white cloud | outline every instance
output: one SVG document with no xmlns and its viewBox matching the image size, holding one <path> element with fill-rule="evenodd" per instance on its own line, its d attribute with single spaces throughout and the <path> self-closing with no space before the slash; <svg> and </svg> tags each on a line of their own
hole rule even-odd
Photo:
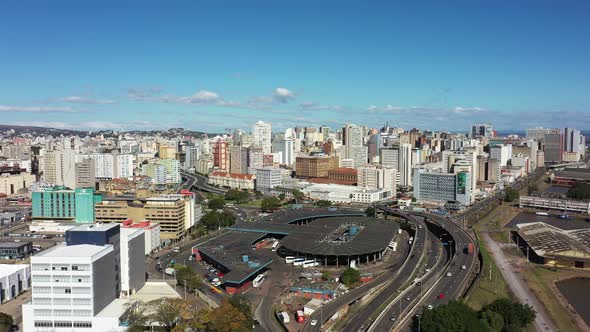
<svg viewBox="0 0 590 332">
<path fill-rule="evenodd" d="M 378 110 L 378 107 L 375 105 L 371 105 L 367 107 L 367 111 L 374 111 Z"/>
<path fill-rule="evenodd" d="M 273 97 L 277 102 L 282 103 L 286 103 L 291 100 L 295 98 L 295 94 L 290 90 L 286 88 L 278 87 L 280 88 L 276 88 L 273 94 Z"/>
<path fill-rule="evenodd" d="M 193 104 L 209 104 L 218 102 L 223 101 L 219 94 L 211 91 L 201 90 L 196 93 L 190 96 L 184 97 L 178 97 L 178 101 L 182 103 Z"/>
<path fill-rule="evenodd" d="M 45 106 L 14 106 L 0 105 L 0 112 L 26 112 L 49 113 L 77 113 L 81 111 L 72 108 L 68 106 L 63 107 Z"/>
<path fill-rule="evenodd" d="M 477 107 L 467 107 L 457 106 L 453 108 L 453 112 L 456 113 L 470 113 L 483 112 L 487 110 L 485 108 Z"/>
<path fill-rule="evenodd" d="M 61 98 L 58 101 L 70 103 L 92 104 L 113 104 L 117 102 L 115 100 L 103 99 L 96 99 L 80 96 L 69 96 Z"/>
<path fill-rule="evenodd" d="M 299 105 L 300 110 L 316 111 L 329 110 L 338 111 L 342 109 L 343 108 L 339 105 L 324 105 L 314 102 L 304 102 Z"/>
</svg>

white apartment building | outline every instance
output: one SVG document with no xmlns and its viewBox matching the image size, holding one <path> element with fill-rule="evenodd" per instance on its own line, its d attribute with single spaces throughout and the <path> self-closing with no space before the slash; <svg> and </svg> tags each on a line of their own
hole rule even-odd
<svg viewBox="0 0 590 332">
<path fill-rule="evenodd" d="M 398 171 L 400 175 L 400 185 L 405 186 L 412 186 L 412 144 L 402 144 L 399 148 L 398 158 L 399 162 Z"/>
<path fill-rule="evenodd" d="M 255 170 L 256 179 L 255 184 L 256 190 L 263 191 L 261 190 L 270 189 L 282 185 L 282 173 L 280 168 L 272 167 L 266 167 L 260 168 Z"/>
<path fill-rule="evenodd" d="M 490 158 L 495 159 L 499 161 L 501 166 L 503 167 L 507 166 L 508 162 L 511 158 L 512 154 L 512 146 L 511 144 L 507 144 L 505 145 L 499 145 L 491 146 L 490 149 Z"/>
<path fill-rule="evenodd" d="M 129 154 L 120 154 L 116 157 L 117 159 L 115 177 L 118 178 L 128 178 L 133 177 L 134 163 L 135 159 L 133 155 Z"/>
<path fill-rule="evenodd" d="M 271 124 L 261 121 L 257 121 L 254 125 L 252 129 L 252 133 L 254 141 L 253 143 L 258 147 L 262 148 L 264 154 L 270 154 L 272 145 L 271 140 L 272 129 Z"/>
<path fill-rule="evenodd" d="M 288 166 L 292 166 L 295 160 L 294 152 L 295 152 L 294 145 L 295 147 L 295 140 L 292 138 L 282 138 L 275 140 L 272 144 L 272 152 L 278 152 L 282 153 L 280 163 Z"/>
<path fill-rule="evenodd" d="M 374 166 L 365 166 L 357 169 L 357 186 L 369 189 L 388 189 L 396 191 L 396 186 L 397 172 L 392 168 L 378 168 Z"/>
<path fill-rule="evenodd" d="M 46 151 L 43 155 L 43 179 L 49 183 L 56 185 L 65 186 L 71 188 L 75 188 L 75 170 L 76 156 L 74 150 L 64 150 L 62 151 L 59 150 L 55 151 Z"/>
<path fill-rule="evenodd" d="M 116 269 L 116 254 L 112 245 L 100 246 L 83 244 L 70 246 L 60 245 L 31 257 L 32 293 L 32 301 L 22 306 L 24 331 L 30 332 L 37 331 L 98 331 L 97 327 L 93 323 L 93 317 L 112 302 L 117 296 L 117 290 Z"/>
</svg>

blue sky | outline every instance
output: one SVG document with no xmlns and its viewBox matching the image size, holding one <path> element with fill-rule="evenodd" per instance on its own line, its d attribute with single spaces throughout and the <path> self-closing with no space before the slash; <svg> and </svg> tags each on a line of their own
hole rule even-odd
<svg viewBox="0 0 590 332">
<path fill-rule="evenodd" d="M 179 127 L 215 132 L 234 127 L 249 128 L 258 118 L 270 121 L 276 129 L 297 125 L 340 127 L 344 122 L 363 123 L 375 128 L 386 122 L 407 128 L 465 130 L 473 122 L 491 122 L 498 129 L 517 129 L 532 126 L 571 126 L 590 130 L 590 1 L 434 1 L 430 2 L 364 1 L 211 1 L 97 1 L 93 4 L 77 1 L 2 1 L 0 9 L 0 123 L 90 129 L 143 129 Z"/>
</svg>

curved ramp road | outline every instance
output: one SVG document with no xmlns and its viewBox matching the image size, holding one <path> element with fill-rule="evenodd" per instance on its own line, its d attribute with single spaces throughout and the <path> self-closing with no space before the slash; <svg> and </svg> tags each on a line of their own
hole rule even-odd
<svg viewBox="0 0 590 332">
<path fill-rule="evenodd" d="M 192 174 L 181 170 L 181 176 L 187 179 L 186 187 L 190 189 L 190 188 L 194 187 L 201 191 L 213 193 L 218 194 L 224 194 L 227 190 L 222 189 L 211 186 L 207 184 L 208 179 L 204 176 L 197 174 Z"/>
</svg>

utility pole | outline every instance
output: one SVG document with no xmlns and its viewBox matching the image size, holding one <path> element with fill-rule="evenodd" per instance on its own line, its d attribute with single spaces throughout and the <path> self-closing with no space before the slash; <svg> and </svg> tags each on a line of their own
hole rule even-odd
<svg viewBox="0 0 590 332">
<path fill-rule="evenodd" d="M 187 292 L 185 291 L 187 290 L 186 287 L 186 278 L 184 281 L 184 300 L 186 301 Z"/>
</svg>

